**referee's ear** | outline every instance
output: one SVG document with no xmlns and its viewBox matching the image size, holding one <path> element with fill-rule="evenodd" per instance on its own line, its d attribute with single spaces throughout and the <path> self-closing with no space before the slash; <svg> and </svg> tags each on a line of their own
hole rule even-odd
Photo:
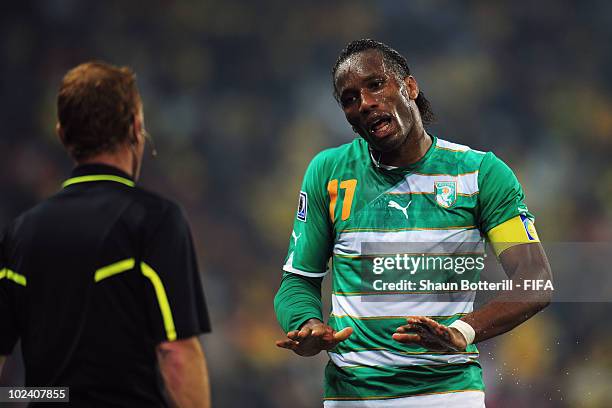
<svg viewBox="0 0 612 408">
<path fill-rule="evenodd" d="M 142 112 L 142 108 L 140 108 L 138 114 L 134 114 L 132 118 L 132 123 L 131 130 L 132 134 L 130 140 L 131 144 L 135 146 L 140 148 L 140 147 L 144 146 L 145 141 L 144 122 L 144 116 Z"/>
<path fill-rule="evenodd" d="M 65 145 L 65 136 L 63 128 L 62 128 L 60 123 L 59 120 L 56 124 L 56 133 L 62 144 Z"/>
</svg>

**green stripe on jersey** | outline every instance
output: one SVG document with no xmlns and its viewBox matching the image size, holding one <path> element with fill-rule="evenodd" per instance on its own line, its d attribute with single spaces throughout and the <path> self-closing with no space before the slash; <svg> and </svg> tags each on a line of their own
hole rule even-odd
<svg viewBox="0 0 612 408">
<path fill-rule="evenodd" d="M 371 318 L 364 322 L 357 319 L 345 316 L 343 317 L 332 315 L 329 319 L 329 325 L 337 331 L 347 327 L 353 327 L 354 334 L 334 348 L 333 352 L 338 353 L 356 352 L 370 350 L 386 350 L 402 354 L 411 354 L 432 353 L 421 347 L 414 345 L 405 345 L 393 340 L 391 336 L 399 326 L 407 324 L 406 318 Z M 458 314 L 455 316 L 442 318 L 433 316 L 430 317 L 442 324 L 448 325 L 460 318 L 464 314 Z M 475 345 L 469 345 L 466 351 L 468 353 L 479 353 Z M 448 352 L 443 354 L 456 354 Z"/>
<path fill-rule="evenodd" d="M 482 379 L 482 370 L 479 364 L 475 362 L 466 364 L 439 366 L 422 366 L 401 368 L 387 367 L 369 367 L 339 368 L 330 361 L 326 367 L 325 400 L 357 400 L 384 399 L 436 393 L 471 390 L 484 390 L 484 385 Z"/>
</svg>

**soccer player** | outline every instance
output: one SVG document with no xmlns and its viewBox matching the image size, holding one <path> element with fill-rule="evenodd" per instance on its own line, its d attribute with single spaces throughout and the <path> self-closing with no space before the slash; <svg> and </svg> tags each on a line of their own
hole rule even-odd
<svg viewBox="0 0 612 408">
<path fill-rule="evenodd" d="M 523 191 L 511 169 L 492 153 L 485 153 L 429 135 L 423 126 L 434 118 L 430 105 L 410 71 L 406 59 L 387 45 L 367 39 L 352 42 L 341 52 L 333 69 L 334 94 L 354 132 L 361 136 L 350 143 L 323 151 L 314 158 L 306 170 L 280 288 L 275 298 L 275 308 L 280 325 L 288 335 L 276 345 L 309 357 L 325 349 L 331 357 L 325 371 L 324 407 L 484 407 L 484 390 L 476 343 L 509 331 L 545 307 L 551 299 L 546 292 L 520 302 L 500 294 L 477 310 L 473 309 L 473 295 L 462 301 L 441 302 L 423 293 L 405 296 L 416 296 L 413 301 L 397 301 L 394 294 L 363 293 L 361 263 L 367 244 L 419 243 L 433 253 L 442 242 L 448 248 L 491 242 L 505 271 L 515 279 L 551 279 L 550 267 L 533 226 L 533 218 L 524 203 Z M 321 285 L 330 257 L 333 271 L 332 311 L 328 323 L 324 323 L 321 310 Z"/>
<path fill-rule="evenodd" d="M 132 70 L 98 62 L 80 64 L 63 77 L 57 100 L 59 138 L 77 165 L 58 193 L 20 216 L 8 226 L 0 240 L 0 357 L 10 354 L 17 340 L 21 339 L 27 387 L 69 387 L 70 406 L 165 407 L 170 404 L 182 407 L 210 407 L 209 382 L 205 359 L 197 335 L 211 330 L 189 227 L 181 208 L 171 201 L 137 187 L 145 142 L 143 107 Z"/>
</svg>

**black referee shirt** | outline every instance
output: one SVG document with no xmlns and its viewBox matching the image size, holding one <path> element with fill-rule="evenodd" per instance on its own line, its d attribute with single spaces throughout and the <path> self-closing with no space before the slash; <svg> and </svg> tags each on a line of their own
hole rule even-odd
<svg viewBox="0 0 612 408">
<path fill-rule="evenodd" d="M 161 342 L 190 337 L 211 330 L 189 227 L 181 209 L 175 204 L 159 196 L 136 187 L 128 175 L 113 167 L 98 164 L 78 166 L 60 192 L 22 215 L 9 225 L 0 240 L 0 355 L 10 354 L 17 340 L 21 339 L 26 372 L 26 386 L 69 386 L 71 406 L 159 407 L 168 406 L 156 359 L 155 347 Z"/>
</svg>

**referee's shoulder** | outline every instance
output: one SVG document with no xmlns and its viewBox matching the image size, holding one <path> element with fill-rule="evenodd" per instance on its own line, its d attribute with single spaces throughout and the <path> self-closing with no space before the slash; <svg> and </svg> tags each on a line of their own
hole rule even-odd
<svg viewBox="0 0 612 408">
<path fill-rule="evenodd" d="M 158 193 L 137 186 L 130 191 L 132 202 L 132 207 L 138 211 L 143 213 L 148 220 L 154 220 L 155 223 L 170 219 L 173 222 L 178 222 L 187 224 L 187 220 L 185 210 L 180 204 L 169 198 Z"/>
</svg>

